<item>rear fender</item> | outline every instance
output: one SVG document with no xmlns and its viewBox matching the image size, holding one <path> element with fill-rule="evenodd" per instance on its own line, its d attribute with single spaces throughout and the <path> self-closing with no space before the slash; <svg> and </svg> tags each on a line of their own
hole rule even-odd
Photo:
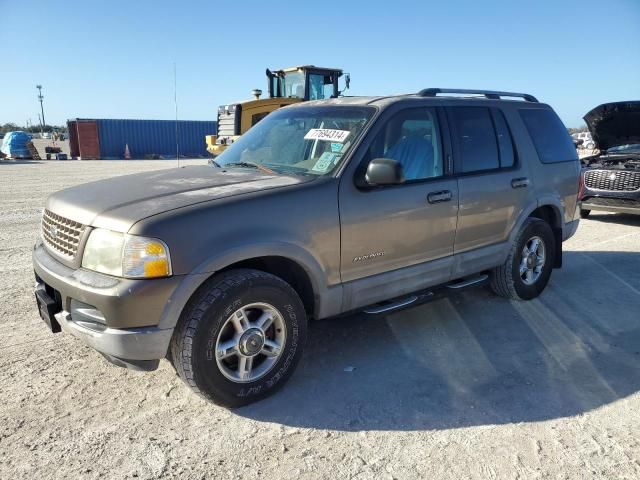
<svg viewBox="0 0 640 480">
<path fill-rule="evenodd" d="M 515 224 L 509 236 L 509 242 L 514 242 L 523 225 L 527 218 L 531 217 L 534 211 L 540 207 L 547 206 L 551 207 L 554 211 L 555 217 L 551 223 L 551 227 L 553 231 L 555 240 L 555 257 L 554 268 L 560 268 L 562 264 L 563 221 L 564 215 L 563 216 L 564 209 L 559 199 L 551 195 L 540 197 L 536 203 L 528 205 L 527 208 L 523 209 Z"/>
</svg>

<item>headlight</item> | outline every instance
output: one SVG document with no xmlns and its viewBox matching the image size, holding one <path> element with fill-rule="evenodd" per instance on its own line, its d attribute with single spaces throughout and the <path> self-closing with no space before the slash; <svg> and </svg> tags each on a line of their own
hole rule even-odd
<svg viewBox="0 0 640 480">
<path fill-rule="evenodd" d="M 115 232 L 104 229 L 95 229 L 91 233 L 85 247 L 82 262 L 82 267 L 99 272 L 119 277 L 134 278 L 150 278 L 165 277 L 171 275 L 171 268 L 168 247 L 160 240 Z"/>
</svg>

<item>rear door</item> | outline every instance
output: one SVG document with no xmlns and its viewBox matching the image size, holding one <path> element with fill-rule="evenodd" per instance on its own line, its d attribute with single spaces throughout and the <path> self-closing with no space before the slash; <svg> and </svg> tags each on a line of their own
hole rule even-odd
<svg viewBox="0 0 640 480">
<path fill-rule="evenodd" d="M 454 248 L 455 254 L 498 243 L 506 240 L 516 220 L 532 194 L 530 186 L 531 182 L 526 164 L 519 161 L 510 130 L 504 115 L 500 109 L 481 106 L 448 107 L 448 117 L 451 128 L 455 170 L 458 180 L 460 207 Z"/>
<path fill-rule="evenodd" d="M 448 280 L 450 273 L 450 259 L 453 252 L 458 206 L 457 180 L 449 175 L 444 160 L 447 156 L 448 144 L 442 142 L 443 117 L 439 118 L 437 108 L 406 108 L 378 122 L 378 127 L 368 142 L 363 145 L 365 153 L 355 173 L 343 175 L 339 193 L 341 228 L 341 278 L 346 285 L 346 308 L 353 308 L 414 291 L 429 283 L 436 283 Z M 404 184 L 369 188 L 357 187 L 358 177 L 363 176 L 369 161 L 380 157 L 393 159 L 401 163 L 405 171 L 406 180 Z"/>
</svg>

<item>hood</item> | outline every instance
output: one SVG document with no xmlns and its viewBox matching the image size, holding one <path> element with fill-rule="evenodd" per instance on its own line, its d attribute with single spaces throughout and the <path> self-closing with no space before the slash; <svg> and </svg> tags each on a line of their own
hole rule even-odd
<svg viewBox="0 0 640 480">
<path fill-rule="evenodd" d="M 199 203 L 255 192 L 304 183 L 311 181 L 316 177 L 310 177 L 279 175 L 268 175 L 259 171 L 240 169 L 222 170 L 207 166 L 190 166 L 121 176 L 71 187 L 53 194 L 47 199 L 47 209 L 66 218 L 91 226 L 126 232 L 137 222 L 153 215 Z"/>
<path fill-rule="evenodd" d="M 601 150 L 605 150 L 614 147 L 629 144 L 640 144 L 640 101 L 627 101 L 625 102 L 619 102 L 603 104 L 591 110 L 583 117 L 588 127 L 597 148 Z"/>
</svg>

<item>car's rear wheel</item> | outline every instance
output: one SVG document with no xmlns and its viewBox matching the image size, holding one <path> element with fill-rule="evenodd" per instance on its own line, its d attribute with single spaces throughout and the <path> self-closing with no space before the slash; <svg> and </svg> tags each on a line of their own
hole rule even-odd
<svg viewBox="0 0 640 480">
<path fill-rule="evenodd" d="M 496 294 L 507 298 L 519 300 L 528 300 L 537 297 L 545 288 L 549 280 L 555 260 L 555 240 L 552 229 L 547 222 L 536 218 L 529 218 L 525 222 L 511 248 L 508 256 L 504 264 L 494 269 L 491 276 L 491 287 Z"/>
<path fill-rule="evenodd" d="M 182 380 L 195 392 L 217 404 L 228 407 L 235 407 L 247 404 L 268 396 L 284 384 L 293 372 L 301 356 L 306 336 L 306 316 L 301 300 L 291 286 L 276 276 L 255 270 L 233 270 L 212 278 L 198 293 L 185 309 L 177 326 L 171 344 L 172 362 Z"/>
<path fill-rule="evenodd" d="M 591 210 L 585 209 L 580 209 L 580 217 L 583 218 L 588 218 L 591 212 Z"/>
</svg>

